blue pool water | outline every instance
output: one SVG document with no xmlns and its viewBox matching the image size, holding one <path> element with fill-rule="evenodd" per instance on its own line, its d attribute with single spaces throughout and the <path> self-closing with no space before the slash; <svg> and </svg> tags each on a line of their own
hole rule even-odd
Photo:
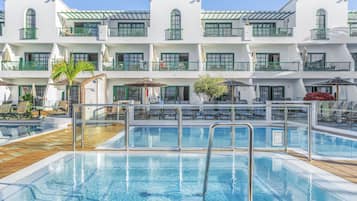
<svg viewBox="0 0 357 201">
<path fill-rule="evenodd" d="M 39 125 L 20 125 L 22 126 L 14 125 L 0 125 L 0 145 L 7 142 L 12 140 L 26 137 L 34 135 L 45 131 L 50 129 L 52 128 L 48 127 L 44 128 Z"/>
<path fill-rule="evenodd" d="M 130 131 L 129 144 L 130 148 L 168 148 L 177 147 L 178 141 L 178 132 L 177 128 L 171 127 L 131 127 Z M 357 141 L 320 132 L 313 132 L 313 153 L 316 155 L 332 157 L 350 158 L 357 159 Z M 271 149 L 279 149 L 283 148 L 283 128 L 265 127 L 258 127 L 254 129 L 254 148 Z M 183 148 L 206 148 L 208 143 L 208 135 L 209 129 L 206 127 L 185 127 L 183 130 L 182 144 Z M 308 151 L 307 134 L 307 130 L 304 128 L 288 128 L 288 140 L 289 148 L 305 151 Z M 214 146 L 217 148 L 227 148 L 231 147 L 231 128 L 217 128 L 215 131 L 215 135 Z M 235 144 L 237 148 L 245 148 L 248 144 L 248 130 L 245 128 L 236 128 L 235 131 L 236 135 Z M 119 149 L 124 147 L 124 136 L 121 134 L 104 144 L 100 146 L 100 148 L 111 149 Z"/>
<path fill-rule="evenodd" d="M 205 155 L 200 154 L 168 154 L 162 155 L 152 154 L 140 155 L 136 154 L 126 155 L 118 153 L 79 153 L 75 154 L 68 153 L 27 177 L 13 183 L 0 182 L 7 185 L 0 192 L 0 201 L 31 201 L 40 200 L 63 201 L 202 201 L 202 190 L 205 159 Z M 255 159 L 254 184 L 254 201 L 328 201 L 357 200 L 357 189 L 355 184 L 348 184 L 352 190 L 334 188 L 331 184 L 326 187 L 323 183 L 321 175 L 297 168 L 293 163 L 296 159 L 284 155 L 260 153 L 256 153 Z M 209 176 L 208 192 L 206 201 L 245 201 L 247 197 L 247 156 L 240 154 L 232 155 L 214 154 L 212 160 Z M 302 164 L 304 168 L 309 168 L 309 164 Z M 336 181 L 336 185 L 341 185 L 341 181 Z"/>
</svg>

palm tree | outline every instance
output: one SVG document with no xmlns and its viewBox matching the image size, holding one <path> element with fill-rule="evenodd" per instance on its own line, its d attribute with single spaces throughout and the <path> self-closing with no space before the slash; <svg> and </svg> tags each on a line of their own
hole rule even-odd
<svg viewBox="0 0 357 201">
<path fill-rule="evenodd" d="M 51 78 L 55 81 L 67 80 L 66 81 L 68 85 L 68 86 L 66 90 L 68 105 L 69 105 L 69 116 L 73 115 L 72 114 L 72 110 L 71 89 L 75 80 L 80 73 L 83 72 L 89 72 L 93 74 L 95 69 L 95 67 L 92 63 L 84 61 L 74 62 L 75 61 L 71 58 L 69 62 L 63 61 L 61 61 L 55 64 L 54 65 L 51 75 Z"/>
</svg>

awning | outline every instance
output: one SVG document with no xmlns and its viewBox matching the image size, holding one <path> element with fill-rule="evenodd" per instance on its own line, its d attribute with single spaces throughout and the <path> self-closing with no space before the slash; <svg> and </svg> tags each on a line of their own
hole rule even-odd
<svg viewBox="0 0 357 201">
<path fill-rule="evenodd" d="M 59 16 L 66 19 L 67 20 L 150 20 L 150 12 L 148 11 L 85 11 L 72 10 L 64 12 L 59 12 Z"/>
<path fill-rule="evenodd" d="M 201 19 L 204 20 L 242 20 L 240 19 L 247 20 L 284 20 L 295 13 L 296 12 L 284 11 L 203 11 L 201 14 Z"/>
</svg>

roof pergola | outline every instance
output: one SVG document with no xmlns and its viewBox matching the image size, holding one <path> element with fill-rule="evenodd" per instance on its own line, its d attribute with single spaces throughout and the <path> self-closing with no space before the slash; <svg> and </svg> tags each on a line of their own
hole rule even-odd
<svg viewBox="0 0 357 201">
<path fill-rule="evenodd" d="M 240 19 L 247 20 L 284 20 L 295 13 L 296 12 L 284 11 L 203 11 L 201 14 L 201 19 L 204 20 L 242 20 Z"/>
<path fill-rule="evenodd" d="M 150 18 L 150 12 L 148 11 L 85 11 L 71 10 L 69 11 L 63 12 L 59 12 L 59 16 L 60 16 L 67 20 L 149 20 Z"/>
</svg>

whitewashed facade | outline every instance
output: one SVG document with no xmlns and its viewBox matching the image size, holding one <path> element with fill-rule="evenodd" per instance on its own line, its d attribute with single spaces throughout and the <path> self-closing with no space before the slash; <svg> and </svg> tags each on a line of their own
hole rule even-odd
<svg viewBox="0 0 357 201">
<path fill-rule="evenodd" d="M 167 103 L 199 103 L 201 99 L 194 93 L 193 84 L 200 76 L 207 74 L 231 80 L 236 80 L 251 84 L 256 87 L 239 87 L 234 94 L 252 104 L 255 99 L 264 100 L 301 100 L 308 91 L 327 91 L 335 94 L 334 88 L 312 86 L 313 83 L 335 77 L 341 77 L 352 81 L 357 79 L 356 67 L 357 53 L 357 12 L 348 11 L 348 1 L 324 0 L 291 0 L 276 11 L 206 11 L 202 9 L 200 0 L 150 0 L 150 11 L 83 11 L 70 8 L 60 0 L 6 0 L 0 39 L 1 61 L 0 79 L 15 83 L 20 86 L 0 87 L 0 100 L 9 97 L 16 103 L 34 84 L 40 96 L 46 96 L 45 101 L 52 104 L 63 96 L 57 87 L 48 87 L 51 81 L 49 78 L 53 62 L 64 59 L 87 60 L 93 62 L 97 68 L 96 74 L 107 73 L 106 100 L 110 103 L 119 100 L 130 99 L 143 100 L 147 93 L 143 90 L 126 88 L 122 85 L 149 78 L 155 81 L 167 84 L 170 88 L 150 91 L 151 103 L 158 96 Z M 342 99 L 357 100 L 357 93 L 354 88 L 342 89 Z M 82 73 L 80 79 L 92 76 L 87 73 Z"/>
</svg>

